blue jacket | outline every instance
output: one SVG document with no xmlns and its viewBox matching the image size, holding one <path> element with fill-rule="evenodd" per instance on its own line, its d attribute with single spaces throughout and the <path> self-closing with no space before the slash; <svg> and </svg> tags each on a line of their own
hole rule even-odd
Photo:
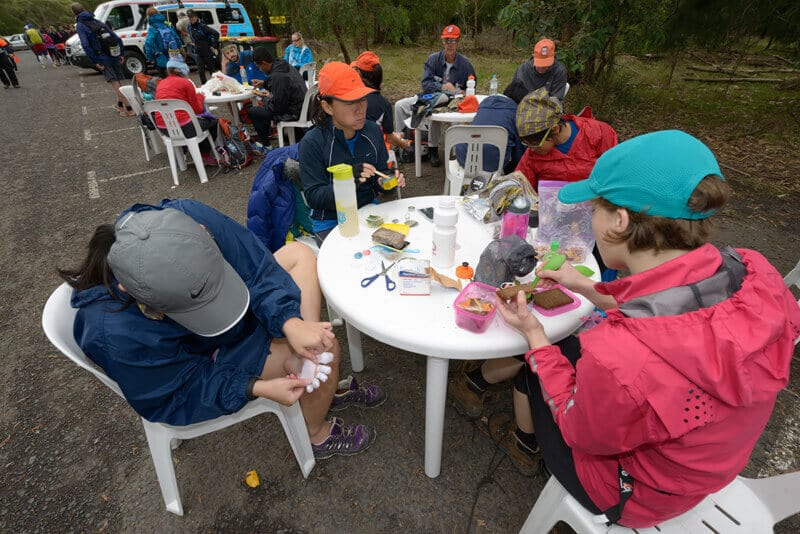
<svg viewBox="0 0 800 534">
<path fill-rule="evenodd" d="M 330 118 L 321 126 L 315 127 L 305 134 L 299 145 L 300 174 L 307 203 L 311 209 L 310 219 L 321 220 L 336 220 L 337 216 L 333 188 L 333 178 L 326 168 L 341 163 L 352 165 L 359 163 L 370 163 L 378 170 L 388 174 L 388 154 L 380 127 L 374 122 L 366 121 L 363 128 L 356 133 L 358 137 L 353 156 L 349 151 L 342 130 L 335 128 Z M 382 191 L 375 175 L 363 183 L 357 182 L 357 204 L 359 208 L 374 201 L 378 192 Z"/>
<path fill-rule="evenodd" d="M 430 55 L 424 65 L 423 76 L 421 82 L 423 93 L 433 93 L 441 90 L 443 83 L 443 78 L 446 71 L 445 51 L 440 51 Z M 477 84 L 477 77 L 474 68 L 469 59 L 457 52 L 455 60 L 449 74 L 449 81 L 462 90 L 466 89 L 466 85 L 469 75 L 474 76 Z"/>
<path fill-rule="evenodd" d="M 226 66 L 226 74 L 234 78 L 241 83 L 242 81 L 240 74 L 240 67 L 244 65 L 249 82 L 250 80 L 265 80 L 269 77 L 253 62 L 252 52 L 251 50 L 239 51 L 239 61 L 235 62 L 228 62 Z"/>
<path fill-rule="evenodd" d="M 72 294 L 72 306 L 78 309 L 74 327 L 74 338 L 87 355 L 119 384 L 128 402 L 144 419 L 176 425 L 185 425 L 218 417 L 241 409 L 247 401 L 246 388 L 249 381 L 261 373 L 273 338 L 283 338 L 282 326 L 291 317 L 300 317 L 300 291 L 287 272 L 282 269 L 253 233 L 221 213 L 195 200 L 163 200 L 159 206 L 138 204 L 131 207 L 132 211 L 158 210 L 166 208 L 177 208 L 205 226 L 214 238 L 224 257 L 243 279 L 250 292 L 250 309 L 239 323 L 219 337 L 201 337 L 168 318 L 153 320 L 144 316 L 135 303 L 122 310 L 127 295 L 118 291 L 116 281 L 112 282 L 115 298 L 102 285 Z"/>
<path fill-rule="evenodd" d="M 516 167 L 526 148 L 522 143 L 518 134 L 516 124 L 516 117 L 517 105 L 511 98 L 501 95 L 494 95 L 486 98 L 482 101 L 471 124 L 476 126 L 483 125 L 495 125 L 504 127 L 508 133 L 508 139 L 506 149 L 504 166 Z M 492 172 L 497 168 L 499 155 L 497 149 L 487 145 L 484 149 L 483 158 L 483 169 L 488 172 Z M 459 163 L 463 168 L 466 157 L 466 144 L 458 144 L 456 148 L 456 157 Z"/>
<path fill-rule="evenodd" d="M 283 165 L 287 158 L 298 160 L 298 144 L 271 150 L 257 171 L 250 194 L 247 211 L 247 226 L 272 253 L 285 244 L 287 233 L 294 220 L 295 214 L 295 194 L 293 184 L 283 177 Z"/>
<path fill-rule="evenodd" d="M 89 60 L 94 64 L 104 64 L 115 63 L 120 60 L 102 52 L 101 46 L 97 36 L 87 24 L 96 19 L 92 13 L 88 11 L 83 11 L 76 16 L 76 31 L 79 36 L 82 46 Z M 107 30 L 117 39 L 121 50 L 124 50 L 124 45 L 120 37 L 106 25 Z"/>
<path fill-rule="evenodd" d="M 299 47 L 292 44 L 286 47 L 283 59 L 289 63 L 292 67 L 300 67 L 306 64 L 313 62 L 313 56 L 311 51 L 307 46 Z"/>
<path fill-rule="evenodd" d="M 158 13 L 150 16 L 148 21 L 149 25 L 145 42 L 145 53 L 148 61 L 154 61 L 158 67 L 165 68 L 169 59 L 169 54 L 170 42 L 174 43 L 177 49 L 183 45 L 182 39 L 174 28 L 166 24 L 164 15 Z M 162 31 L 170 34 L 169 42 L 165 42 L 161 35 Z"/>
</svg>

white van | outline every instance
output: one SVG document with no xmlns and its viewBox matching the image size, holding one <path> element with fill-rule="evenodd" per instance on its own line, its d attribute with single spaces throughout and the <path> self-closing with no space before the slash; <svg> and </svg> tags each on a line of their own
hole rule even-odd
<svg viewBox="0 0 800 534">
<path fill-rule="evenodd" d="M 144 47 L 148 23 L 145 13 L 148 8 L 154 6 L 166 15 L 167 20 L 174 24 L 177 20 L 177 11 L 193 9 L 200 20 L 219 32 L 221 37 L 255 36 L 254 30 L 246 10 L 241 4 L 227 1 L 206 1 L 198 0 L 181 2 L 182 8 L 174 1 L 134 0 L 114 0 L 97 5 L 94 14 L 97 19 L 110 25 L 123 41 L 125 61 L 122 67 L 127 78 L 147 70 Z M 66 41 L 66 52 L 73 65 L 85 68 L 95 68 L 84 52 L 77 33 Z"/>
</svg>

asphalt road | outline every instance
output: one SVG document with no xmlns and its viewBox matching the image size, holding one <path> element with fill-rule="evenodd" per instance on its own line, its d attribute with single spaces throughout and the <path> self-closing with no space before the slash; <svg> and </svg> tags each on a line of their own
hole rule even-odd
<svg viewBox="0 0 800 534">
<path fill-rule="evenodd" d="M 59 282 L 53 267 L 77 262 L 96 224 L 112 222 L 119 212 L 134 202 L 155 203 L 166 197 L 195 197 L 243 222 L 255 165 L 235 174 L 220 175 L 201 186 L 192 167 L 181 175 L 181 185 L 174 189 L 165 155 L 146 163 L 136 123 L 113 112 L 114 94 L 100 75 L 73 67 L 40 69 L 29 52 L 22 52 L 19 76 L 23 89 L 0 91 L 0 119 L 4 151 L 0 152 L 0 307 L 3 317 L 0 329 L 4 356 L 0 361 L 0 532 L 67 531 L 122 531 L 397 532 L 514 532 L 521 526 L 545 480 L 523 478 L 496 450 L 479 425 L 466 421 L 449 406 L 446 413 L 442 475 L 430 480 L 423 472 L 425 360 L 365 338 L 366 369 L 359 378 L 380 383 L 389 391 L 389 400 L 377 410 L 344 412 L 345 419 L 370 422 L 379 429 L 375 445 L 361 456 L 321 461 L 304 481 L 276 418 L 267 414 L 217 433 L 183 443 L 173 454 L 186 516 L 179 517 L 166 513 L 139 418 L 122 400 L 55 350 L 40 329 L 41 306 Z M 782 393 L 775 415 L 748 468 L 748 475 L 770 475 L 797 467 L 798 396 Z M 443 171 L 425 166 L 425 177 L 410 184 L 406 195 L 434 194 L 441 189 Z M 263 486 L 253 491 L 242 484 L 246 471 L 257 469 Z M 495 409 L 509 409 L 507 393 L 493 396 Z M 779 531 L 797 531 L 796 517 Z M 347 374 L 349 362 L 345 353 L 342 372 Z"/>
</svg>

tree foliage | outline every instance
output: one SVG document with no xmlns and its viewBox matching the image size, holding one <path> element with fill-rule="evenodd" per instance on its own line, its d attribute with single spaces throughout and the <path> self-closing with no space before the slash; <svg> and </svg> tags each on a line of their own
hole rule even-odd
<svg viewBox="0 0 800 534">
<path fill-rule="evenodd" d="M 22 33 L 25 25 L 31 23 L 38 27 L 45 25 L 57 25 L 74 23 L 75 19 L 70 9 L 70 2 L 62 0 L 0 0 L 0 34 L 6 35 Z M 87 0 L 82 3 L 87 10 L 93 10 L 102 0 Z"/>
</svg>

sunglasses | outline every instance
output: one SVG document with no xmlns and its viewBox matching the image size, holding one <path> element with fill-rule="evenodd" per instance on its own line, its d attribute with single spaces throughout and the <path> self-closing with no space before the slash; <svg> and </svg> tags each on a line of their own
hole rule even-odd
<svg viewBox="0 0 800 534">
<path fill-rule="evenodd" d="M 448 44 L 456 44 L 458 41 L 458 39 L 448 38 L 446 39 L 442 39 L 443 43 Z"/>
<path fill-rule="evenodd" d="M 522 141 L 523 144 L 528 147 L 536 149 L 537 148 L 541 148 L 546 141 L 547 141 L 552 128 L 552 126 L 546 130 L 542 138 L 539 142 L 538 144 L 535 144 L 527 142 L 523 140 Z"/>
<path fill-rule="evenodd" d="M 299 39 L 294 39 L 294 38 L 290 40 L 293 42 L 298 42 L 301 40 Z"/>
</svg>

